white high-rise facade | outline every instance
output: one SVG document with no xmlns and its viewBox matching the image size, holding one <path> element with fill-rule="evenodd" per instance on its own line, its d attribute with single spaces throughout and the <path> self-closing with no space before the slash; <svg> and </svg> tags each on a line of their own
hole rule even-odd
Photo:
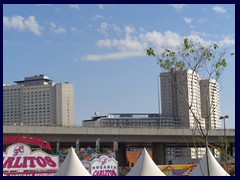
<svg viewBox="0 0 240 180">
<path fill-rule="evenodd" d="M 179 118 L 181 121 L 181 125 L 184 127 L 193 129 L 193 128 L 197 127 L 196 121 L 194 120 L 194 116 L 198 119 L 201 124 L 202 128 L 216 129 L 221 128 L 220 111 L 220 101 L 219 88 L 218 83 L 214 80 L 205 79 L 201 79 L 197 74 L 190 70 L 181 71 L 177 71 L 173 69 L 169 72 L 165 72 L 160 74 L 161 80 L 161 89 L 162 111 L 163 116 L 168 117 Z M 179 163 L 188 159 L 189 162 L 193 161 L 197 158 L 202 158 L 205 152 L 205 148 L 181 148 L 172 148 L 171 150 L 167 149 L 170 154 L 167 157 L 167 159 L 174 159 L 174 163 Z M 189 106 L 192 106 L 190 111 Z"/>
<path fill-rule="evenodd" d="M 23 81 L 15 81 L 16 84 L 10 85 L 3 84 L 3 124 L 14 124 L 18 125 L 22 124 L 27 125 L 68 125 L 70 126 L 74 124 L 74 88 L 73 84 L 67 83 L 58 83 L 54 84 L 47 76 L 43 75 L 38 75 L 30 77 L 25 77 Z"/>
<path fill-rule="evenodd" d="M 161 82 L 161 92 L 162 108 L 162 112 L 163 116 L 176 118 L 180 118 L 183 127 L 192 128 L 199 126 L 196 122 L 196 117 L 201 124 L 202 128 L 205 128 L 205 121 L 202 117 L 201 110 L 201 104 L 200 91 L 199 76 L 194 72 L 190 70 L 181 71 L 177 71 L 172 68 L 171 72 L 165 72 L 160 74 Z M 192 106 L 190 111 L 189 106 Z"/>
<path fill-rule="evenodd" d="M 213 129 L 217 129 L 221 128 L 221 122 L 220 118 L 221 114 L 220 113 L 220 103 L 219 86 L 216 80 L 210 79 L 204 79 L 200 81 L 201 97 L 201 101 L 202 107 L 201 105 L 202 117 L 205 119 L 206 123 L 206 128 Z"/>
</svg>

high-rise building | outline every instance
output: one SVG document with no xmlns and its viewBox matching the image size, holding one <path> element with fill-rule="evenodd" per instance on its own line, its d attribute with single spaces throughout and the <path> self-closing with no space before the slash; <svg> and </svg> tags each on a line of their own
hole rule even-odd
<svg viewBox="0 0 240 180">
<path fill-rule="evenodd" d="M 201 110 L 200 87 L 199 80 L 199 76 L 194 72 L 190 70 L 181 71 L 177 71 L 173 69 L 169 72 L 165 72 L 160 74 L 161 84 L 161 94 L 162 112 L 163 116 L 177 118 L 181 119 L 182 126 L 192 128 L 200 126 L 195 119 L 196 117 L 200 123 L 202 128 L 205 128 L 205 121 L 202 117 Z M 189 108 L 191 105 L 191 109 Z"/>
<path fill-rule="evenodd" d="M 194 120 L 195 116 L 200 122 L 202 128 L 216 129 L 221 128 L 220 111 L 220 99 L 218 83 L 214 80 L 210 79 L 201 79 L 198 74 L 197 74 L 191 70 L 179 71 L 173 69 L 169 72 L 165 72 L 160 74 L 161 80 L 161 90 L 162 108 L 162 112 L 163 116 L 177 118 L 181 120 L 181 124 L 186 127 L 193 128 L 197 127 L 196 121 Z M 183 148 L 181 147 L 177 149 L 173 148 L 168 152 L 172 152 L 167 157 L 167 159 L 173 159 L 179 163 L 183 159 L 189 159 L 189 162 L 196 158 L 202 158 L 205 152 L 205 148 Z"/>
<path fill-rule="evenodd" d="M 206 128 L 213 129 L 217 129 L 221 128 L 220 111 L 220 103 L 219 86 L 216 80 L 210 79 L 204 79 L 200 80 L 201 97 L 201 101 L 202 107 L 201 105 L 202 117 L 205 119 L 206 123 Z"/>
<path fill-rule="evenodd" d="M 16 84 L 6 85 L 8 84 L 3 84 L 3 124 L 30 125 L 57 125 L 70 126 L 74 124 L 74 85 L 67 82 L 63 83 L 58 83 L 54 84 L 47 76 L 41 74 L 30 77 L 25 77 L 23 81 L 15 81 Z"/>
</svg>

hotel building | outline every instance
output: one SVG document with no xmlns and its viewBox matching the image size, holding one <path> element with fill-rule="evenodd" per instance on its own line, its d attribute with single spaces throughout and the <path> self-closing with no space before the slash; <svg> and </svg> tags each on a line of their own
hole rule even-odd
<svg viewBox="0 0 240 180">
<path fill-rule="evenodd" d="M 3 84 L 3 124 L 28 125 L 55 125 L 70 126 L 74 125 L 74 85 L 67 82 L 63 83 L 53 83 L 46 75 L 41 74 L 30 77 L 25 77 L 23 81 L 15 81 L 16 84 L 6 85 L 8 84 Z"/>
</svg>

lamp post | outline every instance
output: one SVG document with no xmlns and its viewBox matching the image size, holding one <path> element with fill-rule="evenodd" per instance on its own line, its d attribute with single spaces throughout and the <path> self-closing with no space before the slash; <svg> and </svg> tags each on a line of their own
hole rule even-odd
<svg viewBox="0 0 240 180">
<path fill-rule="evenodd" d="M 160 111 L 161 107 L 159 106 L 161 106 L 160 101 L 160 91 L 159 93 L 160 89 L 159 85 L 160 86 L 159 84 L 160 80 L 160 75 L 158 75 L 157 78 L 157 83 L 158 97 L 158 103 L 159 117 L 159 126 L 161 127 L 162 126 L 161 119 Z"/>
<path fill-rule="evenodd" d="M 225 146 L 225 156 L 226 166 L 227 164 L 227 144 L 226 131 L 225 119 L 230 117 L 227 115 L 224 116 L 220 116 L 220 119 L 223 119 L 224 125 L 224 132 Z"/>
</svg>

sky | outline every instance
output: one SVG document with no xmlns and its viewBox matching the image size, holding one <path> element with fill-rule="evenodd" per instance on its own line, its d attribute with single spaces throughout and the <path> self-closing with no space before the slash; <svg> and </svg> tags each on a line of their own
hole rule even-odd
<svg viewBox="0 0 240 180">
<path fill-rule="evenodd" d="M 105 4 L 22 4 L 15 5 L 10 4 L 3 4 L 3 84 L 11 84 L 17 80 L 22 80 L 26 77 L 40 74 L 44 74 L 56 83 L 67 82 L 74 84 L 75 90 L 75 124 L 80 125 L 82 120 L 91 119 L 95 111 L 102 115 L 106 115 L 110 113 L 158 113 L 158 76 L 161 71 L 156 59 L 146 56 L 146 49 L 151 46 L 159 55 L 164 48 L 177 48 L 185 37 L 201 41 L 203 43 L 217 43 L 221 49 L 227 49 L 226 57 L 228 65 L 220 79 L 220 100 L 221 116 L 230 115 L 226 122 L 226 128 L 235 128 L 235 56 L 229 56 L 235 52 L 235 5 L 231 4 Z"/>
</svg>

